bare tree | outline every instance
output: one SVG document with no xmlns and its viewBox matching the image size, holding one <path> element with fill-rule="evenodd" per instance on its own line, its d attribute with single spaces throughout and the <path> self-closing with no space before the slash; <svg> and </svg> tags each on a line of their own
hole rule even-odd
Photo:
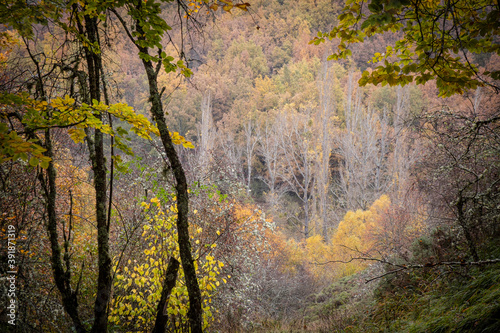
<svg viewBox="0 0 500 333">
<path fill-rule="evenodd" d="M 263 126 L 263 128 L 260 143 L 257 149 L 259 154 L 262 158 L 265 165 L 265 174 L 259 177 L 269 189 L 267 195 L 266 199 L 273 212 L 280 198 L 288 189 L 286 181 L 285 183 L 280 176 L 283 174 L 283 158 L 280 146 L 280 136 L 283 135 L 284 129 L 283 123 L 274 120 L 270 125 L 269 116 Z"/>
<path fill-rule="evenodd" d="M 235 179 L 238 179 L 243 182 L 245 181 L 242 174 L 241 170 L 243 170 L 242 166 L 242 162 L 243 148 L 238 144 L 236 134 L 232 128 L 228 123 L 228 119 L 224 118 L 218 123 L 217 134 L 216 136 L 217 140 L 217 146 L 219 147 L 224 159 L 227 164 L 227 168 L 229 173 L 229 176 Z"/>
<path fill-rule="evenodd" d="M 312 206 L 310 202 L 313 192 L 315 179 L 314 174 L 315 155 L 313 145 L 314 141 L 313 136 L 313 122 L 311 118 L 311 107 L 306 107 L 303 113 L 292 110 L 286 112 L 281 112 L 278 116 L 277 121 L 286 124 L 286 128 L 282 133 L 280 144 L 283 155 L 284 167 L 282 178 L 289 184 L 290 189 L 297 197 L 301 202 L 304 215 L 303 222 L 303 235 L 308 238 L 310 232 L 311 212 Z"/>
<path fill-rule="evenodd" d="M 320 101 L 320 105 L 316 114 L 316 124 L 319 131 L 316 136 L 318 141 L 316 153 L 316 166 L 317 170 L 316 175 L 316 186 L 319 202 L 319 209 L 322 225 L 322 234 L 326 242 L 328 236 L 328 228 L 330 224 L 328 217 L 328 191 L 330 184 L 330 155 L 332 148 L 332 142 L 330 133 L 332 122 L 332 116 L 335 110 L 335 102 L 333 95 L 334 74 L 332 69 L 328 68 L 328 63 L 324 62 L 321 69 L 320 78 L 318 82 L 318 86 Z"/>
<path fill-rule="evenodd" d="M 215 141 L 216 131 L 213 121 L 211 103 L 211 93 L 206 91 L 203 97 L 201 106 L 202 116 L 200 128 L 200 145 L 198 153 L 198 176 L 201 180 L 205 177 L 207 172 L 210 167 L 210 156 L 215 145 Z"/>
<path fill-rule="evenodd" d="M 392 139 L 393 145 L 391 173 L 393 179 L 391 192 L 393 199 L 399 200 L 405 193 L 407 184 L 406 183 L 410 177 L 410 169 L 416 161 L 417 152 L 417 146 L 412 144 L 408 125 L 409 103 L 409 87 L 398 87 L 396 89 L 396 103 L 393 109 L 393 128 L 394 134 Z"/>
<path fill-rule="evenodd" d="M 246 176 L 247 193 L 250 194 L 250 190 L 252 170 L 252 161 L 255 150 L 260 138 L 259 128 L 256 125 L 252 120 L 250 116 L 248 120 L 243 126 L 243 132 L 245 139 L 245 146 L 246 160 L 247 172 Z"/>
<path fill-rule="evenodd" d="M 380 115 L 375 112 L 373 108 L 363 106 L 360 93 L 356 93 L 353 104 L 352 97 L 348 94 L 345 115 L 345 130 L 339 138 L 338 146 L 343 159 L 343 169 L 340 175 L 340 185 L 345 198 L 347 209 L 361 209 L 366 210 L 381 194 L 385 193 L 391 184 L 391 180 L 387 170 L 387 164 L 390 140 L 387 110 Z M 350 75 L 348 91 L 352 91 L 352 77 Z"/>
</svg>

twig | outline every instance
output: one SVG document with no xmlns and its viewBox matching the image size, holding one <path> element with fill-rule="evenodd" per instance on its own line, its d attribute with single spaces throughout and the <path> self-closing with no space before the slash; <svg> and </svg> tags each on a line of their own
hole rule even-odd
<svg viewBox="0 0 500 333">
<path fill-rule="evenodd" d="M 397 273 L 404 270 L 416 269 L 431 268 L 441 266 L 459 266 L 463 267 L 478 266 L 488 265 L 493 264 L 500 263 L 500 258 L 485 260 L 472 261 L 468 262 L 464 261 L 448 261 L 430 262 L 423 264 L 397 264 L 384 259 L 373 258 L 371 257 L 352 257 L 348 260 L 333 260 L 321 263 L 319 261 L 312 264 L 319 265 L 325 265 L 333 263 L 340 263 L 345 264 L 350 263 L 356 260 L 369 261 L 374 261 L 399 268 L 367 280 L 364 282 L 367 283 L 379 279 L 388 275 Z"/>
</svg>

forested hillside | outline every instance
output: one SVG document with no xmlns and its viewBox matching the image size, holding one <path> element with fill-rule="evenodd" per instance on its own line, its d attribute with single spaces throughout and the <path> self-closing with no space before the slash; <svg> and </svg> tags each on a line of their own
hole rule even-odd
<svg viewBox="0 0 500 333">
<path fill-rule="evenodd" d="M 216 0 L 8 1 L 0 3 L 0 198 L 2 238 L 0 276 L 0 331 L 11 332 L 494 332 L 500 331 L 500 26 L 498 1 L 281 0 L 229 1 Z"/>
</svg>

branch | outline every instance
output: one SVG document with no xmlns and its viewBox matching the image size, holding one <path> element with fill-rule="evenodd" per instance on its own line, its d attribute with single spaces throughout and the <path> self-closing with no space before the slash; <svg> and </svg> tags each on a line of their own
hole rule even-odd
<svg viewBox="0 0 500 333">
<path fill-rule="evenodd" d="M 117 12 L 117 11 L 113 8 L 108 9 L 116 16 L 122 25 L 126 33 L 129 38 L 134 44 L 139 49 L 140 49 L 138 45 L 137 46 L 135 38 L 132 35 L 126 24 L 126 23 L 123 19 Z"/>
<path fill-rule="evenodd" d="M 29 127 L 24 131 L 18 132 L 18 134 L 27 134 L 32 133 L 39 130 L 56 129 L 54 128 L 62 129 L 72 127 L 80 124 L 86 121 L 87 120 L 87 116 L 85 116 L 82 120 L 72 123 L 64 125 L 41 126 L 35 127 Z"/>
<path fill-rule="evenodd" d="M 430 262 L 423 264 L 397 264 L 384 259 L 373 258 L 369 257 L 350 257 L 352 258 L 346 261 L 342 260 L 334 260 L 321 263 L 317 262 L 312 264 L 319 265 L 325 265 L 333 263 L 341 263 L 345 264 L 350 263 L 356 260 L 369 261 L 374 261 L 396 267 L 398 268 L 378 276 L 365 281 L 365 284 L 388 275 L 397 273 L 404 270 L 416 269 L 431 268 L 441 266 L 463 266 L 461 267 L 480 266 L 500 263 L 500 258 L 485 260 L 472 261 L 468 262 L 464 261 L 450 261 Z"/>
</svg>

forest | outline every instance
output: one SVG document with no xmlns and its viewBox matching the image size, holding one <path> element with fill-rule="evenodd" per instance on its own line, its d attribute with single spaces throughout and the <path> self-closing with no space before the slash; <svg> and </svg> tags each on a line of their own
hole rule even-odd
<svg viewBox="0 0 500 333">
<path fill-rule="evenodd" d="M 500 4 L 496 0 L 239 0 L 5 0 L 0 2 L 0 300 L 0 332 L 276 332 L 500 332 Z"/>
</svg>

